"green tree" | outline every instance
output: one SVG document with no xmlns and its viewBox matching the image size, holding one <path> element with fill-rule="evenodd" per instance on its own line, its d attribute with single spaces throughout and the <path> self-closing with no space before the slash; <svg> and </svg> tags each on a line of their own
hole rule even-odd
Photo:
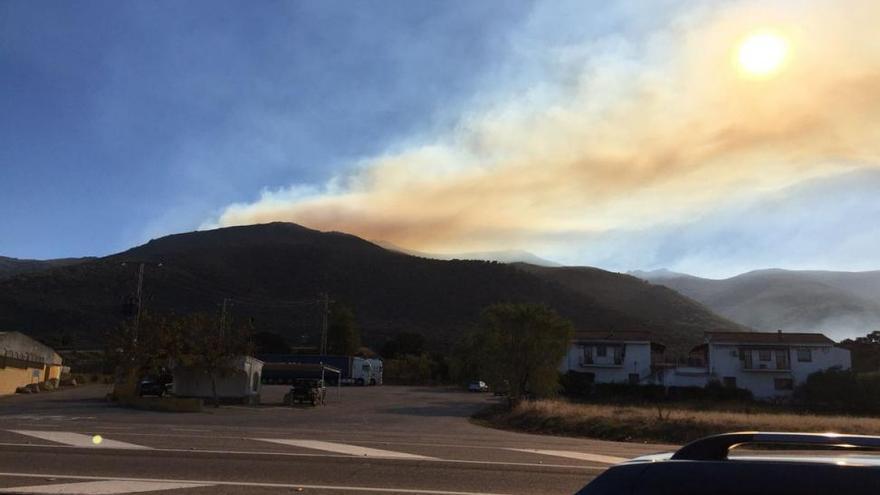
<svg viewBox="0 0 880 495">
<path fill-rule="evenodd" d="M 357 327 L 353 311 L 347 306 L 338 303 L 333 305 L 328 324 L 328 353 L 340 355 L 353 355 L 358 352 L 361 346 L 360 333 Z"/>
<path fill-rule="evenodd" d="M 118 384 L 122 387 L 114 393 L 124 395 L 135 393 L 138 379 L 147 374 L 155 374 L 161 369 L 169 366 L 172 361 L 178 358 L 184 345 L 183 334 L 178 320 L 171 317 L 144 312 L 137 323 L 133 320 L 124 322 L 114 331 L 107 333 L 105 340 L 105 366 L 116 370 Z"/>
<path fill-rule="evenodd" d="M 491 306 L 483 310 L 480 328 L 468 337 L 463 361 L 465 370 L 480 373 L 470 379 L 480 378 L 497 387 L 507 388 L 511 405 L 528 396 L 545 397 L 554 395 L 559 388 L 558 369 L 573 336 L 573 329 L 570 322 L 562 318 L 553 310 L 543 305 L 529 304 L 511 304 L 505 303 Z"/>
<path fill-rule="evenodd" d="M 209 375 L 211 380 L 213 403 L 215 407 L 219 407 L 219 399 L 216 386 L 217 379 L 232 372 L 237 358 L 244 355 L 249 355 L 253 352 L 252 335 L 252 329 L 247 325 L 227 324 L 222 326 L 218 318 L 202 313 L 197 313 L 186 316 L 178 322 L 186 338 L 185 346 L 179 357 L 179 363 L 186 366 L 202 370 Z"/>
</svg>

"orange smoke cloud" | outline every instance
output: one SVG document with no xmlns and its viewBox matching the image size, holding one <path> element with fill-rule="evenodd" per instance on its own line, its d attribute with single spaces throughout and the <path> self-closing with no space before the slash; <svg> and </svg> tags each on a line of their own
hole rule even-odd
<svg viewBox="0 0 880 495">
<path fill-rule="evenodd" d="M 420 250 L 440 252 L 518 248 L 538 249 L 614 229 L 646 227 L 653 224 L 682 221 L 723 200 L 775 190 L 803 180 L 838 173 L 853 167 L 880 165 L 880 45 L 874 39 L 880 12 L 877 2 L 848 3 L 846 9 L 836 9 L 833 2 L 816 3 L 809 8 L 768 10 L 756 3 L 732 5 L 714 13 L 688 18 L 653 36 L 637 62 L 621 62 L 613 50 L 597 53 L 582 70 L 578 84 L 553 101 L 530 100 L 527 96 L 507 104 L 465 112 L 457 129 L 429 143 L 365 160 L 358 167 L 321 188 L 294 188 L 264 193 L 254 203 L 229 205 L 213 224 L 224 226 L 288 220 L 324 230 L 339 230 Z M 731 51 L 746 32 L 769 24 L 790 38 L 792 59 L 776 78 L 758 81 L 742 79 L 731 64 Z"/>
</svg>

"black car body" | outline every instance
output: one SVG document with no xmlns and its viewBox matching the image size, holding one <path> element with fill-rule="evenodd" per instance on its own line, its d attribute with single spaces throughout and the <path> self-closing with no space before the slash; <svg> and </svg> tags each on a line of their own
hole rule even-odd
<svg viewBox="0 0 880 495">
<path fill-rule="evenodd" d="M 684 446 L 675 453 L 644 456 L 613 466 L 579 491 L 579 495 L 792 495 L 818 494 L 861 495 L 880 494 L 880 458 L 870 454 L 855 453 L 855 449 L 880 449 L 880 437 L 851 435 L 741 432 L 719 435 L 705 438 Z M 768 450 L 757 455 L 728 455 L 733 447 L 755 445 L 792 448 L 803 450 L 835 448 L 854 451 L 843 455 L 831 455 L 826 449 L 818 454 L 788 454 L 779 450 Z"/>
</svg>

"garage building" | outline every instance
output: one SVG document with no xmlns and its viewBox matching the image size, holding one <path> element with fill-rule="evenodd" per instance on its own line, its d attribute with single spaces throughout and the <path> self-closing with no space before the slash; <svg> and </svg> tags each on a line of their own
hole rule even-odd
<svg viewBox="0 0 880 495">
<path fill-rule="evenodd" d="M 0 395 L 14 394 L 17 388 L 31 384 L 60 379 L 62 367 L 62 357 L 51 348 L 19 332 L 10 331 L 8 332 L 0 332 Z"/>
</svg>

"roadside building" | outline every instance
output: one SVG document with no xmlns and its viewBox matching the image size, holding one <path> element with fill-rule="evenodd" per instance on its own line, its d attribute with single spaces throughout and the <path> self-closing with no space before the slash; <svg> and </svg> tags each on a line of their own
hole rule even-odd
<svg viewBox="0 0 880 495">
<path fill-rule="evenodd" d="M 848 370 L 851 366 L 850 350 L 836 346 L 831 339 L 820 333 L 792 333 L 779 331 L 774 333 L 760 332 L 706 332 L 703 344 L 695 347 L 691 353 L 693 359 L 703 365 L 675 369 L 673 378 L 666 385 L 704 385 L 710 381 L 717 381 L 726 386 L 749 389 L 756 398 L 786 397 L 812 373 L 836 367 Z"/>
<path fill-rule="evenodd" d="M 62 357 L 51 348 L 19 332 L 13 331 L 9 332 L 0 332 L 0 395 L 14 394 L 18 387 L 45 382 L 54 382 L 56 386 L 62 371 Z"/>
<path fill-rule="evenodd" d="M 629 383 L 636 384 L 652 382 L 656 377 L 657 365 L 661 362 L 665 346 L 653 340 L 650 332 L 622 331 L 612 331 L 608 332 L 577 332 L 558 370 L 563 373 L 571 372 L 581 374 L 587 382 L 600 383 Z"/>
<path fill-rule="evenodd" d="M 225 402 L 237 402 L 254 404 L 259 403 L 261 388 L 263 362 L 251 356 L 240 356 L 232 361 L 225 373 L 221 373 L 216 376 L 216 387 L 218 397 Z M 213 399 L 212 378 L 208 371 L 200 368 L 177 365 L 172 368 L 173 380 L 173 392 L 175 396 L 208 399 Z"/>
</svg>

